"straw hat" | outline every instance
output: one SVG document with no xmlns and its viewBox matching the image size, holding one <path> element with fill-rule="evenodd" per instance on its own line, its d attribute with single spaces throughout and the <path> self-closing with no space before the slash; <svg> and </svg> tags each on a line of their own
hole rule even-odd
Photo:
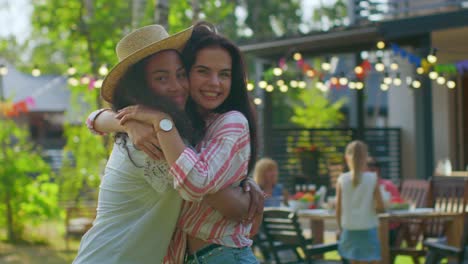
<svg viewBox="0 0 468 264">
<path fill-rule="evenodd" d="M 118 82 L 131 66 L 148 56 L 163 50 L 172 49 L 180 51 L 181 52 L 192 33 L 193 27 L 189 28 L 170 36 L 162 26 L 158 25 L 150 25 L 138 29 L 130 33 L 120 40 L 116 47 L 117 56 L 119 60 L 118 64 L 113 67 L 104 80 L 101 89 L 101 95 L 106 102 L 111 102 L 113 94 Z"/>
</svg>

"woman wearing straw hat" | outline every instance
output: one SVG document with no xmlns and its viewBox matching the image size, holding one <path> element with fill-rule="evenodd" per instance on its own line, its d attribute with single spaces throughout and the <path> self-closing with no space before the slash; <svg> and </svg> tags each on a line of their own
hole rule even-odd
<svg viewBox="0 0 468 264">
<path fill-rule="evenodd" d="M 118 134 L 116 142 L 106 168 L 100 188 L 97 215 L 92 227 L 82 239 L 79 251 L 74 263 L 161 263 L 169 245 L 180 211 L 181 199 L 179 195 L 172 187 L 172 179 L 167 172 L 169 168 L 166 162 L 152 159 L 134 147 L 127 139 L 126 135 Z M 177 52 L 183 48 L 192 31 L 192 27 L 170 37 L 161 26 L 153 25 L 136 30 L 122 39 L 117 46 L 119 61 L 106 78 L 103 85 L 102 95 L 106 100 L 111 102 L 115 111 L 132 104 L 140 104 L 170 114 L 175 125 L 183 137 L 193 142 L 195 140 L 193 130 L 183 111 L 187 95 L 187 81 L 184 68 Z M 238 210 L 240 217 L 247 210 L 249 197 L 237 189 L 230 189 L 220 193 L 220 197 L 231 197 L 225 201 L 238 201 L 230 210 L 231 216 Z M 145 131 L 146 126 L 132 120 L 127 126 L 129 135 Z M 223 206 L 220 210 L 230 205 Z"/>
</svg>

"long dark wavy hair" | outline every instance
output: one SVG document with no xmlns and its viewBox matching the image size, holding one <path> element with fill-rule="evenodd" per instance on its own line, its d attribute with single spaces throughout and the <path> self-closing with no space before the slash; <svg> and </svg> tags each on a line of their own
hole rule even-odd
<svg viewBox="0 0 468 264">
<path fill-rule="evenodd" d="M 189 117 L 185 111 L 179 109 L 175 103 L 169 98 L 155 94 L 147 84 L 145 76 L 145 67 L 150 57 L 155 55 L 151 55 L 133 65 L 121 79 L 116 88 L 112 97 L 112 110 L 117 111 L 131 105 L 143 105 L 153 109 L 167 113 L 171 116 L 177 129 L 182 137 L 190 143 L 194 144 L 194 131 Z M 115 134 L 115 141 L 122 145 L 127 150 L 129 157 L 136 166 L 130 155 L 126 143 L 129 136 L 125 133 L 120 132 Z"/>
<path fill-rule="evenodd" d="M 219 47 L 227 51 L 230 55 L 232 59 L 232 70 L 231 89 L 229 94 L 225 101 L 220 106 L 212 111 L 216 113 L 223 113 L 234 110 L 241 112 L 247 118 L 249 125 L 251 154 L 248 169 L 249 173 L 254 167 L 257 153 L 257 148 L 256 123 L 253 109 L 246 87 L 246 73 L 242 55 L 238 47 L 226 38 L 216 33 L 213 25 L 206 22 L 200 22 L 194 26 L 194 30 L 182 53 L 182 58 L 186 69 L 189 73 L 196 61 L 197 53 L 201 50 L 206 48 Z M 186 108 L 187 113 L 191 116 L 195 131 L 205 133 L 205 121 L 198 112 L 195 102 L 189 98 Z"/>
</svg>

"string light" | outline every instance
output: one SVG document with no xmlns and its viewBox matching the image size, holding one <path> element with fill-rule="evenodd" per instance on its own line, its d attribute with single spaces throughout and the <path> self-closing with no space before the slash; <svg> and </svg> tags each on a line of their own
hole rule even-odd
<svg viewBox="0 0 468 264">
<path fill-rule="evenodd" d="M 302 59 L 302 55 L 298 52 L 294 53 L 293 57 L 295 61 L 298 61 Z"/>
<path fill-rule="evenodd" d="M 432 70 L 429 74 L 429 78 L 432 80 L 436 80 L 439 75 L 438 74 L 436 71 Z"/>
<path fill-rule="evenodd" d="M 419 89 L 421 86 L 421 82 L 418 80 L 413 80 L 412 83 L 412 87 L 413 87 L 417 89 Z"/>
<path fill-rule="evenodd" d="M 75 87 L 76 86 L 79 84 L 79 80 L 77 78 L 71 77 L 69 78 L 68 79 L 68 84 Z"/>
<path fill-rule="evenodd" d="M 299 81 L 298 86 L 299 88 L 304 89 L 307 85 L 305 81 Z"/>
<path fill-rule="evenodd" d="M 385 70 L 385 66 L 382 62 L 382 58 L 379 57 L 378 60 L 377 64 L 375 65 L 375 69 L 379 72 L 383 72 Z"/>
<path fill-rule="evenodd" d="M 385 47 L 385 42 L 383 41 L 378 41 L 376 45 L 378 49 L 384 49 Z"/>
<path fill-rule="evenodd" d="M 446 83 L 446 79 L 442 76 L 439 76 L 436 80 L 439 85 L 444 85 Z"/>
<path fill-rule="evenodd" d="M 290 86 L 294 88 L 297 88 L 298 86 L 298 82 L 295 80 L 291 80 L 290 82 Z"/>
<path fill-rule="evenodd" d="M 90 83 L 90 78 L 87 76 L 83 76 L 81 79 L 81 83 L 84 84 L 85 84 L 85 85 Z"/>
<path fill-rule="evenodd" d="M 344 76 L 343 76 L 339 78 L 339 84 L 343 86 L 346 86 L 348 83 L 348 79 Z"/>
<path fill-rule="evenodd" d="M 318 88 L 323 92 L 327 92 L 329 89 L 330 88 L 322 83 L 322 86 Z"/>
<path fill-rule="evenodd" d="M 384 83 L 388 85 L 390 85 L 392 83 L 392 79 L 389 75 L 388 72 L 385 72 L 385 76 L 383 80 Z"/>
<path fill-rule="evenodd" d="M 266 89 L 267 92 L 272 92 L 274 90 L 274 86 L 272 85 L 267 85 L 265 89 Z"/>
<path fill-rule="evenodd" d="M 393 61 L 390 66 L 391 70 L 395 71 L 399 69 L 399 65 L 394 61 Z"/>
<path fill-rule="evenodd" d="M 281 68 L 277 67 L 273 69 L 273 73 L 275 76 L 279 76 L 282 75 L 283 72 Z"/>
<path fill-rule="evenodd" d="M 334 86 L 338 85 L 339 81 L 337 77 L 334 77 L 330 78 L 330 81 L 333 86 Z"/>
<path fill-rule="evenodd" d="M 327 61 L 326 61 L 322 63 L 321 66 L 322 70 L 327 71 L 327 72 L 331 70 L 331 64 Z"/>
<path fill-rule="evenodd" d="M 364 87 L 364 83 L 360 81 L 356 83 L 356 89 L 358 90 L 362 90 Z"/>
<path fill-rule="evenodd" d="M 427 61 L 432 64 L 434 64 L 438 61 L 437 60 L 436 54 L 437 50 L 438 49 L 434 48 L 431 53 L 431 55 L 430 53 L 427 57 Z"/>
<path fill-rule="evenodd" d="M 400 77 L 400 73 L 397 73 L 396 78 L 393 79 L 393 84 L 396 86 L 400 86 L 402 83 L 402 81 Z"/>
<path fill-rule="evenodd" d="M 267 87 L 268 83 L 267 82 L 262 80 L 262 82 L 261 80 L 258 84 L 259 87 L 263 89 Z"/>
<path fill-rule="evenodd" d="M 99 79 L 95 81 L 94 86 L 96 88 L 101 88 L 102 86 L 103 80 L 101 79 Z"/>
<path fill-rule="evenodd" d="M 288 86 L 286 85 L 281 85 L 283 86 L 279 86 L 281 87 L 279 88 L 281 92 L 285 93 L 286 92 L 288 91 Z"/>
<path fill-rule="evenodd" d="M 380 86 L 380 89 L 383 91 L 387 91 L 389 89 L 389 85 L 388 85 L 384 83 L 383 82 Z"/>
<path fill-rule="evenodd" d="M 77 71 L 75 67 L 74 68 L 72 64 L 69 64 L 69 67 L 67 71 L 67 74 L 71 76 L 75 74 L 76 74 Z"/>
<path fill-rule="evenodd" d="M 354 69 L 355 74 L 359 75 L 363 73 L 363 69 L 362 66 L 356 66 Z"/>
<path fill-rule="evenodd" d="M 255 98 L 254 100 L 254 104 L 258 105 L 262 104 L 262 99 L 260 98 Z"/>
<path fill-rule="evenodd" d="M 247 90 L 250 91 L 254 90 L 255 87 L 254 86 L 252 83 L 248 83 L 247 86 Z"/>
<path fill-rule="evenodd" d="M 0 75 L 2 76 L 6 76 L 4 75 L 8 74 L 8 67 L 7 69 L 6 65 L 2 64 L 0 66 Z"/>
<path fill-rule="evenodd" d="M 306 71 L 307 76 L 312 78 L 313 77 L 315 76 L 315 72 L 314 71 L 309 69 L 308 71 L 307 69 L 307 73 Z"/>
<path fill-rule="evenodd" d="M 349 82 L 348 87 L 351 89 L 356 89 L 356 83 L 354 81 L 350 81 L 352 82 Z"/>
<path fill-rule="evenodd" d="M 453 80 L 448 80 L 446 84 L 449 89 L 454 89 L 456 86 L 456 82 Z"/>
<path fill-rule="evenodd" d="M 316 87 L 321 90 L 323 90 L 323 88 L 325 85 L 322 81 L 318 81 L 316 84 Z"/>
<path fill-rule="evenodd" d="M 98 71 L 101 76 L 103 76 L 107 75 L 109 71 L 106 65 L 104 64 L 105 65 L 101 65 Z"/>
<path fill-rule="evenodd" d="M 41 75 L 41 72 L 37 65 L 35 65 L 32 71 L 32 75 L 35 77 L 37 77 Z"/>
<path fill-rule="evenodd" d="M 411 85 L 412 81 L 412 79 L 409 75 L 407 78 L 406 76 L 406 83 L 407 85 Z"/>
<path fill-rule="evenodd" d="M 421 75 L 424 74 L 424 68 L 420 67 L 419 66 L 416 70 L 417 73 Z"/>
</svg>

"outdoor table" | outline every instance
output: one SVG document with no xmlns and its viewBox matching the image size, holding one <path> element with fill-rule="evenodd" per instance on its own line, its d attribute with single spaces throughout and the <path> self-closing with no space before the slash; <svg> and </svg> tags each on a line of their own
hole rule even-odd
<svg viewBox="0 0 468 264">
<path fill-rule="evenodd" d="M 462 213 L 443 212 L 435 211 L 430 208 L 417 208 L 412 210 L 398 210 L 385 213 L 379 214 L 379 237 L 381 245 L 382 264 L 390 264 L 389 231 L 389 222 L 412 219 L 428 220 L 429 219 L 442 218 L 448 221 L 446 236 L 448 245 L 458 246 L 460 242 L 463 231 L 464 218 Z M 335 219 L 335 212 L 333 211 L 322 209 L 306 209 L 302 210 L 298 210 L 298 217 L 309 219 L 312 232 L 314 239 L 314 243 L 318 244 L 323 243 L 324 225 L 324 220 L 331 219 Z"/>
</svg>

